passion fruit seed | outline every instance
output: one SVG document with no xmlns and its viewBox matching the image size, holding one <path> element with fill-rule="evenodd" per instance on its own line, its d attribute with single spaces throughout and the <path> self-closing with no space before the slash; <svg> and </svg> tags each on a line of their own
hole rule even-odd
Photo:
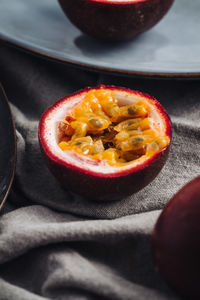
<svg viewBox="0 0 200 300">
<path fill-rule="evenodd" d="M 89 121 L 90 125 L 93 126 L 93 127 L 98 129 L 103 127 L 103 122 L 97 119 L 92 119 L 90 120 Z"/>
<path fill-rule="evenodd" d="M 115 137 L 116 142 L 124 141 L 125 140 L 129 138 L 130 136 L 128 131 L 126 130 L 122 130 L 122 131 L 118 133 Z M 138 131 L 135 130 L 134 132 L 137 134 L 138 134 Z"/>
<path fill-rule="evenodd" d="M 129 107 L 128 110 L 128 115 L 135 115 L 136 113 L 136 109 L 132 108 L 134 107 Z"/>
<path fill-rule="evenodd" d="M 150 156 L 157 152 L 161 149 L 167 146 L 169 142 L 169 138 L 167 137 L 159 137 L 149 144 L 148 143 L 146 154 L 148 156 Z"/>
<path fill-rule="evenodd" d="M 144 143 L 144 138 L 138 137 L 134 138 L 131 140 L 132 147 L 133 146 L 138 147 L 139 144 L 143 145 Z"/>
<path fill-rule="evenodd" d="M 75 121 L 71 123 L 71 127 L 76 130 L 75 131 L 75 132 L 72 136 L 72 140 L 77 138 L 80 137 L 84 137 L 86 135 L 87 131 L 87 127 L 88 127 L 86 123 Z"/>
<path fill-rule="evenodd" d="M 104 146 L 103 143 L 101 139 L 100 139 L 96 141 L 93 146 L 90 153 L 92 155 L 103 153 L 105 149 L 104 150 Z"/>
<path fill-rule="evenodd" d="M 147 112 L 144 106 L 141 106 L 134 104 L 133 105 L 121 107 L 120 110 L 120 117 L 143 117 L 147 115 Z"/>
<path fill-rule="evenodd" d="M 96 158 L 99 159 L 104 160 L 111 165 L 115 165 L 120 162 L 125 163 L 125 161 L 124 160 L 120 160 L 120 152 L 116 149 L 114 148 L 110 148 L 106 150 L 100 155 L 97 155 Z"/>
<path fill-rule="evenodd" d="M 118 133 L 119 132 L 124 129 L 136 129 L 138 128 L 140 123 L 143 120 L 140 118 L 138 119 L 133 119 L 120 122 L 119 124 L 114 127 L 114 131 L 115 129 Z"/>
<path fill-rule="evenodd" d="M 121 152 L 121 156 L 125 161 L 129 162 L 137 159 L 144 155 L 145 155 L 145 150 L 146 149 L 142 148 L 137 151 L 133 151 Z"/>
<path fill-rule="evenodd" d="M 124 141 L 121 143 L 117 145 L 123 152 L 127 151 L 131 151 L 134 150 L 132 151 L 138 150 L 144 147 L 145 146 L 145 142 L 144 138 L 140 137 L 136 137 L 134 138 L 129 138 L 128 140 Z"/>
<path fill-rule="evenodd" d="M 135 118 L 137 119 L 133 119 L 120 122 L 117 126 L 114 127 L 114 129 L 118 132 L 119 132 L 124 129 L 131 131 L 134 130 L 144 130 L 149 128 L 150 126 L 150 122 L 149 118 L 143 118 L 145 119 L 139 118 Z"/>
<path fill-rule="evenodd" d="M 63 151 L 74 151 L 95 159 L 105 160 L 110 165 L 120 166 L 131 162 L 145 155 L 151 156 L 167 146 L 169 142 L 169 138 L 161 136 L 152 125 L 149 113 L 150 109 L 145 101 L 140 101 L 131 105 L 119 106 L 117 99 L 111 91 L 104 89 L 98 89 L 87 92 L 83 101 L 76 106 L 72 114 L 71 122 L 61 121 L 59 127 L 62 132 L 62 137 L 59 146 Z"/>
</svg>

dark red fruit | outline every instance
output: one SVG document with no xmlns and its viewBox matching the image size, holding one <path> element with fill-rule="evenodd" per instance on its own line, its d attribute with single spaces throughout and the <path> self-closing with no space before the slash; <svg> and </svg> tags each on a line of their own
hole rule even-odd
<svg viewBox="0 0 200 300">
<path fill-rule="evenodd" d="M 121 41 L 130 39 L 154 26 L 158 22 L 160 21 L 170 8 L 174 0 L 58 0 L 63 10 L 72 23 L 85 33 L 94 37 L 106 40 L 115 41 Z"/>
<path fill-rule="evenodd" d="M 152 181 L 157 175 L 165 164 L 168 154 L 171 137 L 171 125 L 169 117 L 160 104 L 155 98 L 143 93 L 125 88 L 110 86 L 104 86 L 103 85 L 93 88 L 86 88 L 63 98 L 48 108 L 41 118 L 39 125 L 39 139 L 43 155 L 49 168 L 55 176 L 62 184 L 65 187 L 79 194 L 94 200 L 103 200 L 101 201 L 117 200 L 127 196 L 140 190 Z M 149 106 L 150 110 L 149 116 L 152 128 L 157 128 L 158 132 L 168 140 L 168 144 L 157 152 L 149 156 L 144 156 L 139 160 L 118 167 L 109 165 L 104 161 L 92 159 L 88 156 L 84 156 L 72 151 L 67 151 L 63 152 L 58 146 L 60 134 L 58 128 L 58 124 L 65 117 L 68 123 L 71 119 L 67 117 L 76 108 L 79 103 L 82 103 L 89 91 L 98 91 L 102 89 L 114 93 L 120 107 L 139 101 L 143 101 Z"/>
<path fill-rule="evenodd" d="M 199 284 L 200 276 L 200 176 L 183 187 L 168 203 L 161 214 L 156 224 L 152 238 L 152 246 L 155 265 L 170 286 L 189 299 L 200 299 L 200 288 Z"/>
</svg>

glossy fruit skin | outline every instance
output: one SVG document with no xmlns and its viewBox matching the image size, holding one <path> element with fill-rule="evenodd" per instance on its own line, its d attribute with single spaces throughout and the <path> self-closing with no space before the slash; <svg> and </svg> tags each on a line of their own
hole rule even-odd
<svg viewBox="0 0 200 300">
<path fill-rule="evenodd" d="M 121 41 L 128 40 L 146 31 L 152 27 L 158 22 L 160 21 L 170 8 L 174 0 L 141 0 L 125 1 L 118 2 L 114 0 L 110 1 L 106 0 L 58 0 L 63 10 L 71 22 L 79 28 L 83 32 L 94 37 L 105 40 L 114 41 Z"/>
<path fill-rule="evenodd" d="M 171 287 L 175 289 L 181 294 L 189 299 L 200 299 L 200 230 L 200 175 L 186 185 L 171 199 L 162 212 L 155 226 L 152 237 L 152 252 L 155 265 L 163 277 Z"/>
<path fill-rule="evenodd" d="M 138 166 L 131 169 L 110 174 L 105 174 L 101 173 L 95 174 L 87 170 L 81 169 L 74 165 L 69 165 L 60 161 L 58 157 L 53 157 L 49 150 L 43 137 L 44 135 L 44 124 L 45 118 L 48 118 L 48 113 L 52 110 L 55 105 L 57 105 L 67 98 L 78 95 L 84 92 L 94 88 L 96 89 L 104 87 L 116 90 L 126 91 L 146 96 L 157 106 L 166 122 L 167 123 L 166 134 L 171 139 L 171 122 L 168 115 L 157 100 L 149 95 L 145 94 L 125 88 L 112 86 L 105 86 L 101 85 L 93 88 L 86 88 L 66 97 L 63 98 L 55 103 L 54 105 L 47 109 L 40 119 L 39 128 L 39 140 L 42 154 L 49 169 L 62 185 L 64 187 L 91 200 L 100 201 L 108 201 L 119 200 L 137 192 L 147 185 L 156 177 L 163 167 L 167 159 L 169 151 L 170 144 L 152 157 L 146 162 Z"/>
<path fill-rule="evenodd" d="M 41 148 L 42 152 L 48 167 L 50 170 L 62 185 L 64 187 L 89 199 L 97 201 L 108 201 L 119 200 L 132 194 L 137 192 L 150 183 L 158 174 L 164 165 L 167 159 L 169 149 L 160 154 L 158 158 L 151 165 L 147 166 L 143 169 L 124 176 L 116 177 L 96 177 L 86 173 L 75 170 L 77 169 L 68 168 L 53 161 L 47 156 L 42 147 Z"/>
</svg>

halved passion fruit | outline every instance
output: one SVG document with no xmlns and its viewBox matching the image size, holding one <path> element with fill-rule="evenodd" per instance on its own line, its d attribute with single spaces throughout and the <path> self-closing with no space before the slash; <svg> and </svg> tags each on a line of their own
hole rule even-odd
<svg viewBox="0 0 200 300">
<path fill-rule="evenodd" d="M 105 40 L 116 41 L 128 40 L 141 33 L 149 29 L 162 19 L 162 18 L 167 12 L 171 6 L 174 0 L 58 0 L 63 10 L 72 23 L 77 26 L 80 30 L 89 35 Z"/>
<path fill-rule="evenodd" d="M 74 94 L 64 97 L 49 108 L 43 115 L 40 121 L 39 128 L 39 137 L 41 148 L 49 168 L 62 184 L 62 185 L 79 194 L 95 200 L 117 200 L 138 191 L 152 181 L 162 168 L 167 158 L 171 135 L 171 125 L 169 117 L 157 100 L 150 96 L 139 92 L 124 88 L 112 86 L 104 86 L 103 85 L 93 88 L 88 88 L 81 90 Z"/>
</svg>

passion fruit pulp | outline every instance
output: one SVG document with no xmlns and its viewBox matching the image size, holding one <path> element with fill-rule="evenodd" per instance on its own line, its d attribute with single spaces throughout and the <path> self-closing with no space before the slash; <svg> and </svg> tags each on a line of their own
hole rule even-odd
<svg viewBox="0 0 200 300">
<path fill-rule="evenodd" d="M 162 168 L 167 158 L 171 136 L 171 125 L 169 117 L 157 100 L 150 96 L 139 92 L 119 87 L 102 85 L 92 88 L 86 88 L 63 98 L 50 107 L 43 115 L 40 121 L 39 128 L 39 139 L 42 151 L 49 168 L 59 181 L 67 188 L 79 194 L 94 200 L 118 200 L 131 194 L 138 191 L 153 180 Z"/>
<path fill-rule="evenodd" d="M 121 41 L 130 39 L 154 26 L 158 22 L 160 21 L 170 8 L 174 0 L 75 0 L 58 0 L 63 10 L 71 22 L 75 25 L 82 31 L 87 34 L 100 39 L 114 41 Z"/>
<path fill-rule="evenodd" d="M 200 175 L 186 185 L 171 199 L 162 212 L 157 221 L 152 236 L 152 250 L 154 261 L 156 268 L 171 287 L 177 291 L 187 299 L 200 299 L 199 279 L 200 277 L 200 199 Z"/>
</svg>

